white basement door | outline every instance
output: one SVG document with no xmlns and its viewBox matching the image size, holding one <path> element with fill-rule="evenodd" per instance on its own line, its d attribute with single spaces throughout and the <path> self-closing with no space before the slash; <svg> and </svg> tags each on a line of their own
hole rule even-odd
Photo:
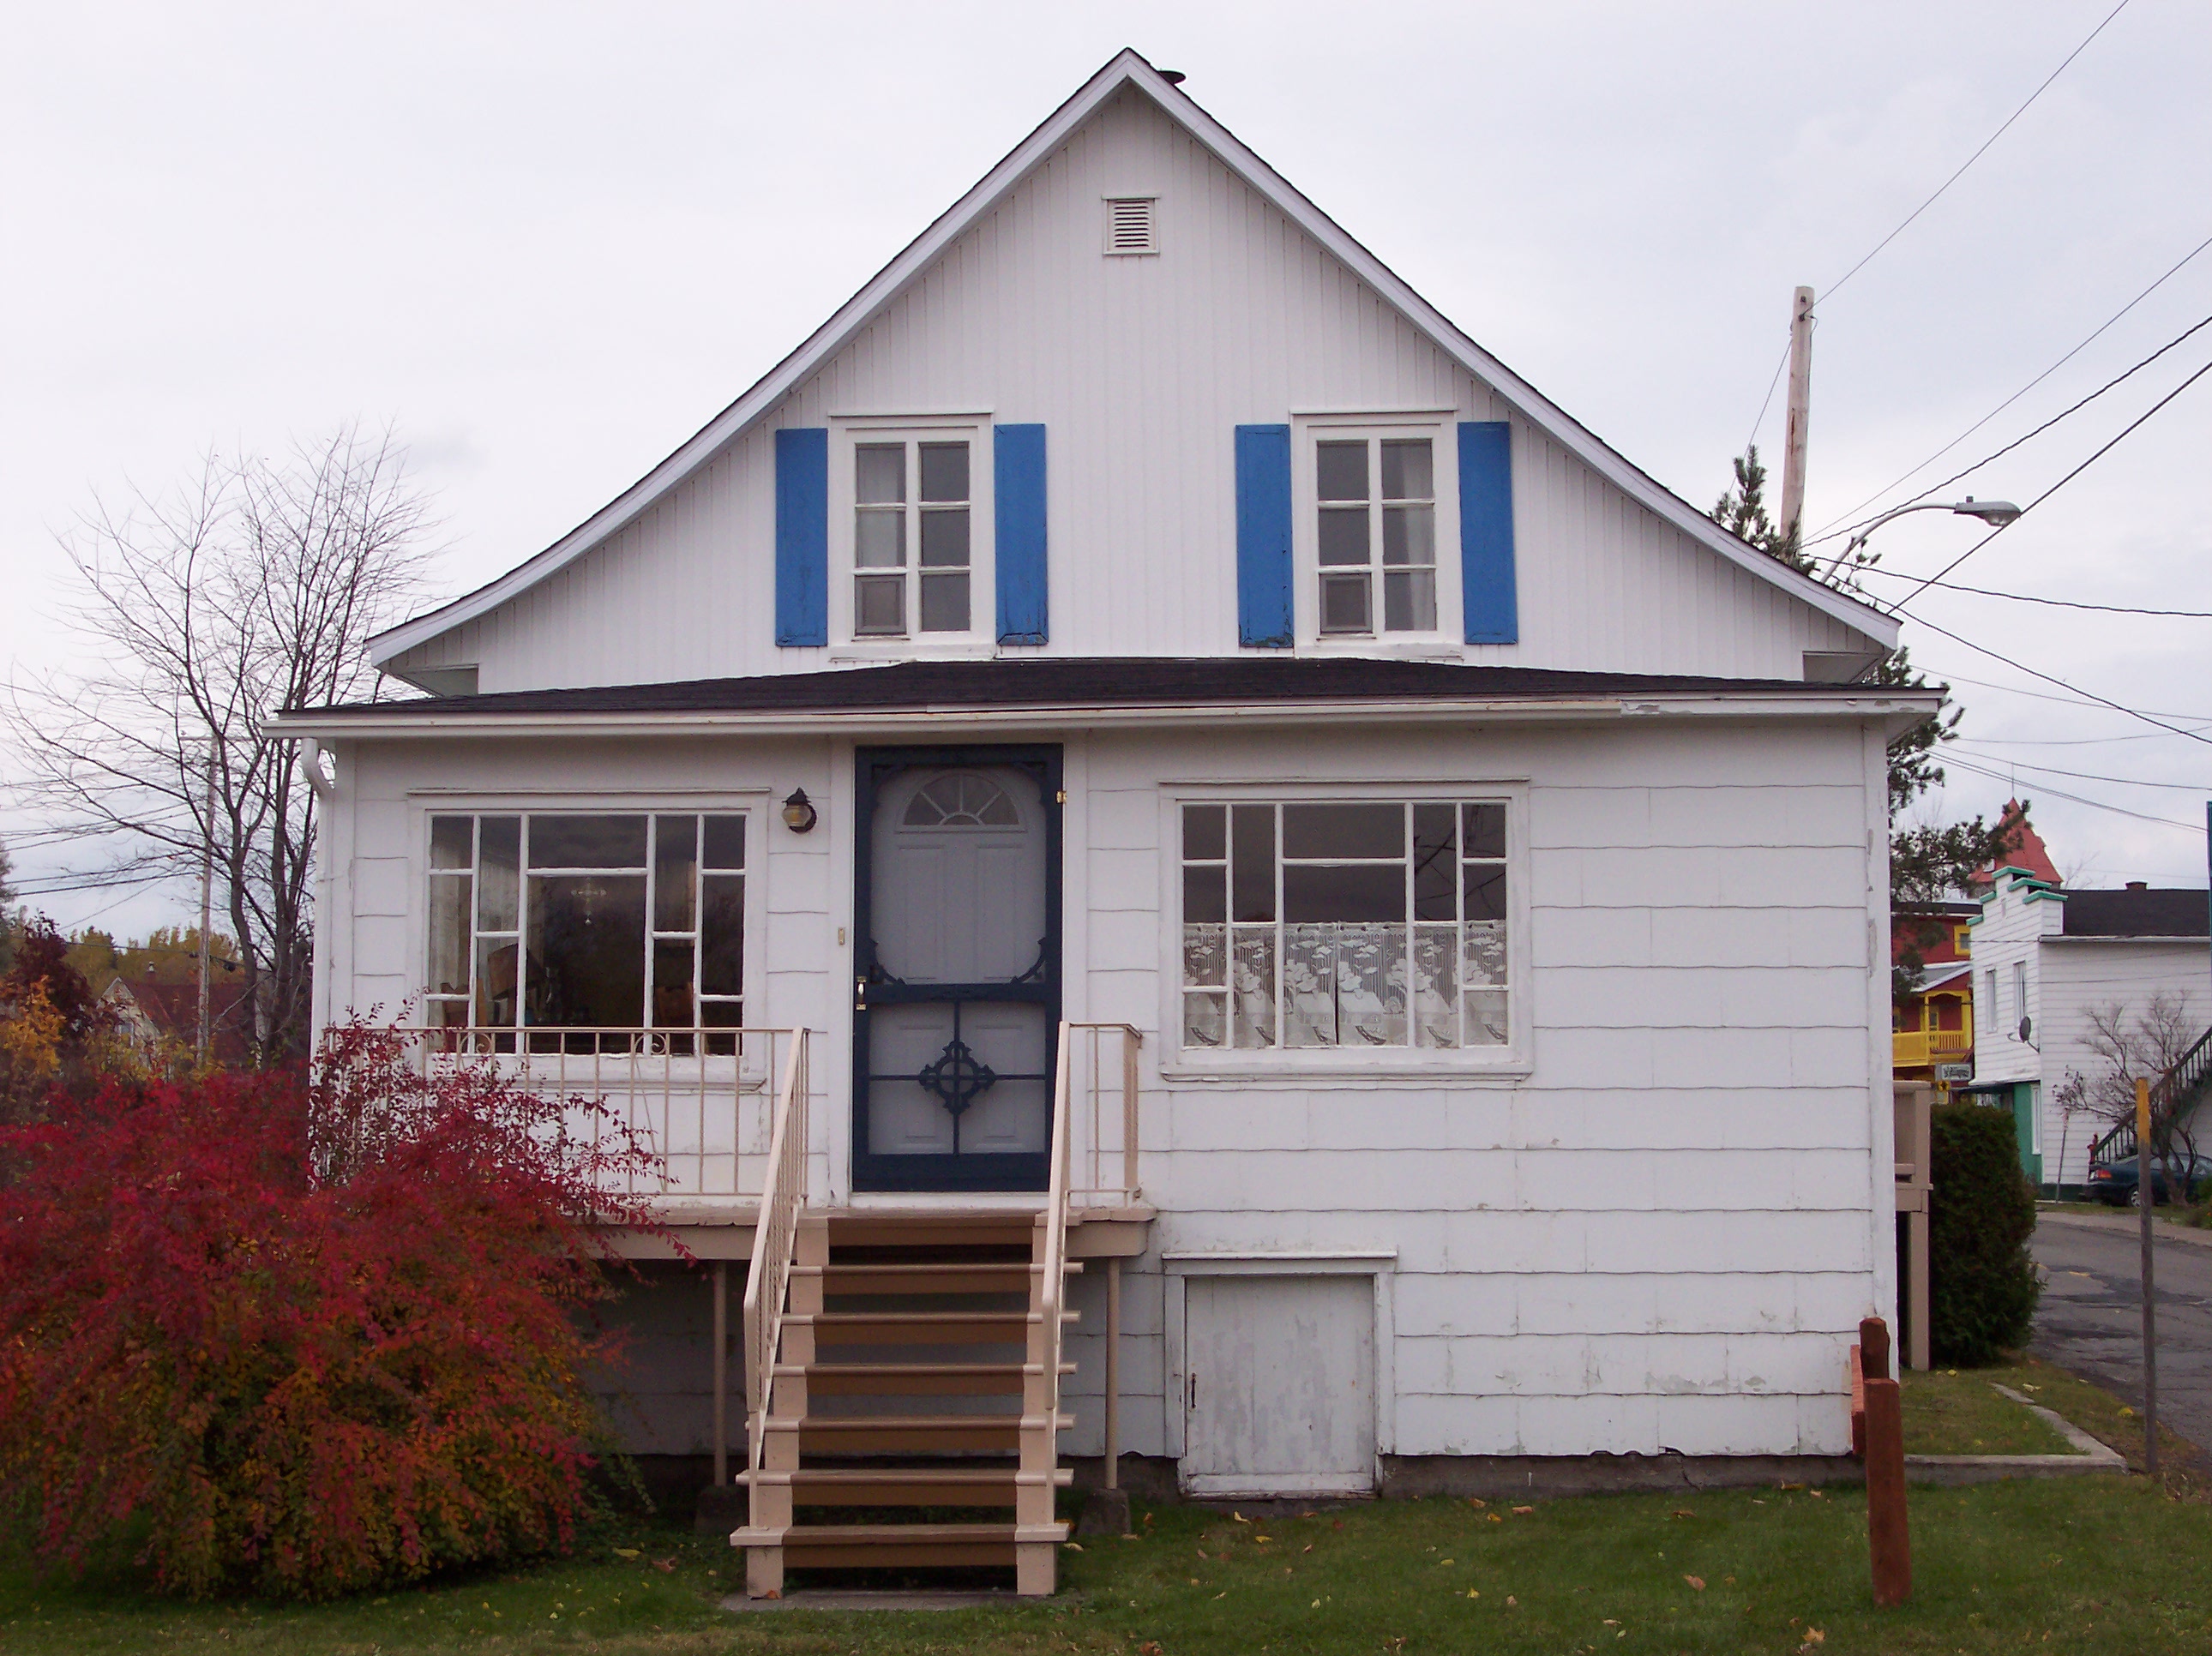
<svg viewBox="0 0 2212 1656">
<path fill-rule="evenodd" d="M 1182 1466 L 1183 1486 L 1192 1495 L 1243 1497 L 1367 1493 L 1374 1488 L 1376 1434 L 1373 1280 L 1365 1275 L 1193 1276 L 1187 1280 L 1185 1331 L 1186 1453 Z"/>
</svg>

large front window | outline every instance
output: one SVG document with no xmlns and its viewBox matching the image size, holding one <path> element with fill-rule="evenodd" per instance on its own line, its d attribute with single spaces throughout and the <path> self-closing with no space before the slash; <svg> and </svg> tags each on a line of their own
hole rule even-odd
<svg viewBox="0 0 2212 1656">
<path fill-rule="evenodd" d="M 743 1025 L 745 817 L 740 814 L 485 814 L 436 815 L 431 817 L 426 1004 L 430 1022 L 450 1028 L 696 1031 Z M 731 1038 L 708 1037 L 708 1050 L 732 1051 Z"/>
<path fill-rule="evenodd" d="M 1506 803 L 1499 800 L 1402 800 L 1349 802 L 1193 803 L 1182 807 L 1183 1046 L 1196 1049 L 1453 1048 L 1506 1046 L 1510 1039 Z"/>
</svg>

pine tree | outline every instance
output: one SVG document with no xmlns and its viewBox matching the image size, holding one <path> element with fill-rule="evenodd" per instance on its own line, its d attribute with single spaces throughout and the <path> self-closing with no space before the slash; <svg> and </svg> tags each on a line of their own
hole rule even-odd
<svg viewBox="0 0 2212 1656">
<path fill-rule="evenodd" d="M 1753 546 L 1794 568 L 1810 573 L 1814 564 L 1800 550 L 1800 525 L 1794 523 L 1784 530 L 1773 524 L 1762 498 L 1768 474 L 1754 443 L 1732 462 L 1735 488 L 1723 493 L 1709 515 L 1716 523 Z"/>
</svg>

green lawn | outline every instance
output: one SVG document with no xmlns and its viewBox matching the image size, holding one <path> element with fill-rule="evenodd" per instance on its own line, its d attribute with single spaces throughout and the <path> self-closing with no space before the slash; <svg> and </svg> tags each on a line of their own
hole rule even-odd
<svg viewBox="0 0 2212 1656">
<path fill-rule="evenodd" d="M 2077 1453 L 2063 1436 L 2027 1409 L 1997 1392 L 1991 1382 L 2002 1383 L 2040 1403 L 2047 1383 L 2028 1378 L 2024 1372 L 2009 1369 L 1907 1372 L 1902 1376 L 1901 1390 L 1905 1452 L 1909 1454 L 2069 1454 Z"/>
<path fill-rule="evenodd" d="M 1383 1502 L 1249 1522 L 1186 1507 L 1152 1509 L 1138 1540 L 1098 1540 L 1065 1555 L 1063 1595 L 1050 1604 L 969 1611 L 858 1615 L 793 1611 L 729 1616 L 715 1603 L 739 1578 L 726 1547 L 659 1530 L 606 1540 L 575 1561 L 325 1608 L 188 1607 L 0 1576 L 0 1651 L 9 1656 L 130 1651 L 404 1652 L 841 1652 L 1125 1653 L 1356 1651 L 1975 1653 L 2023 1649 L 2198 1653 L 2212 1647 L 2212 1507 L 2117 1475 L 1912 1492 L 1917 1597 L 1901 1612 L 1877 1613 L 1868 1604 L 1863 1495 L 1850 1487 L 1581 1498 L 1513 1507 L 1442 1499 Z"/>
</svg>

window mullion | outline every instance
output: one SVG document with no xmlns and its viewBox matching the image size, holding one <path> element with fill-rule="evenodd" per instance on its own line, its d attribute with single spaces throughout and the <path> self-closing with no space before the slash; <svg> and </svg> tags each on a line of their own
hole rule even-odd
<svg viewBox="0 0 2212 1656">
<path fill-rule="evenodd" d="M 1284 900 L 1285 888 L 1281 804 L 1270 805 L 1272 875 L 1273 881 L 1273 1009 L 1272 1045 L 1279 1048 L 1284 1045 L 1286 1034 L 1285 1016 L 1287 1003 L 1285 991 L 1288 961 L 1288 942 L 1286 913 Z"/>
</svg>

